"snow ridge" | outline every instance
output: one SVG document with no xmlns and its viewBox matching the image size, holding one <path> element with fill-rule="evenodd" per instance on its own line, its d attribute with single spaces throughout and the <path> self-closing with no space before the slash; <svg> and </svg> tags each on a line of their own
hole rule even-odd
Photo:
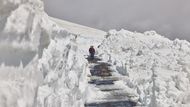
<svg viewBox="0 0 190 107">
<path fill-rule="evenodd" d="M 122 74 L 125 71 L 129 78 L 125 81 L 128 86 L 136 91 L 139 95 L 139 100 L 141 104 L 147 106 L 151 104 L 151 100 L 153 96 L 153 90 L 154 88 L 156 98 L 157 107 L 165 107 L 172 106 L 177 107 L 182 106 L 186 107 L 189 106 L 189 89 L 190 85 L 189 84 L 190 80 L 189 76 L 190 70 L 190 43 L 186 41 L 182 41 L 177 39 L 173 41 L 159 35 L 153 31 L 145 32 L 144 34 L 138 33 L 134 33 L 129 31 L 123 30 L 119 31 L 111 30 L 109 33 L 108 38 L 104 40 L 100 47 L 103 51 L 101 56 L 106 60 L 116 65 L 116 69 Z M 155 85 L 153 88 L 153 80 L 155 80 Z M 123 68 L 122 70 L 118 68 Z"/>
</svg>

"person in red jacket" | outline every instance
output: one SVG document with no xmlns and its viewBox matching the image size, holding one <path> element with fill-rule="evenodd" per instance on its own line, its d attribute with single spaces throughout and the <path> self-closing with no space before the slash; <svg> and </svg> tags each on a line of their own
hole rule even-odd
<svg viewBox="0 0 190 107">
<path fill-rule="evenodd" d="M 91 60 L 92 59 L 94 59 L 95 51 L 94 47 L 92 46 L 90 46 L 89 51 Z"/>
</svg>

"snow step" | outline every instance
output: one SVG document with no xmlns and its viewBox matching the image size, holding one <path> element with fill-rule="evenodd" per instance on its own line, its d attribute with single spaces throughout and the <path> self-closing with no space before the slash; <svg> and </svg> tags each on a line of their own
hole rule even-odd
<svg viewBox="0 0 190 107">
<path fill-rule="evenodd" d="M 116 100 L 117 99 L 118 100 L 127 99 L 135 96 L 133 95 L 131 95 L 124 90 L 115 90 L 108 92 L 109 93 L 105 96 L 106 97 L 101 99 L 107 99 L 112 100 L 110 99 Z"/>
<path fill-rule="evenodd" d="M 96 96 L 91 99 L 93 99 L 92 101 L 94 102 L 89 102 L 85 104 L 85 107 L 133 107 L 137 104 L 135 102 L 128 100 L 134 95 L 130 95 L 125 89 L 125 87 L 119 87 L 113 82 L 118 81 L 122 78 L 119 76 L 120 77 L 113 76 L 114 74 L 115 73 L 111 70 L 110 69 L 111 64 L 106 63 L 102 62 L 96 62 L 92 65 L 94 66 L 90 66 L 90 72 L 91 74 L 90 79 L 88 83 L 91 84 L 95 84 L 95 86 L 98 90 L 103 96 Z"/>
<path fill-rule="evenodd" d="M 100 76 L 104 77 L 108 76 L 112 76 L 113 75 L 109 72 L 103 72 L 99 70 L 90 70 L 91 75 L 94 76 Z"/>
<path fill-rule="evenodd" d="M 134 102 L 126 100 L 127 101 L 114 101 L 100 102 L 89 103 L 85 104 L 85 107 L 135 107 L 136 106 L 136 102 Z"/>
<path fill-rule="evenodd" d="M 114 84 L 114 81 L 116 80 L 90 80 L 92 81 L 87 82 L 91 84 L 102 85 L 107 85 Z"/>
<path fill-rule="evenodd" d="M 93 78 L 92 76 L 89 82 L 89 83 L 99 85 L 107 85 L 114 84 L 114 81 L 120 80 L 117 78 L 109 76 L 111 77 L 99 77 L 93 76 Z"/>
<path fill-rule="evenodd" d="M 90 79 L 93 80 L 115 80 L 115 81 L 119 80 L 119 77 L 113 76 L 104 77 L 96 76 L 90 76 Z"/>
<path fill-rule="evenodd" d="M 122 88 L 119 88 L 114 85 L 97 85 L 96 88 L 97 88 L 101 91 L 110 92 L 110 91 L 114 91 L 123 90 Z"/>
<path fill-rule="evenodd" d="M 110 92 L 111 91 L 122 90 L 118 88 L 114 88 L 112 89 L 99 89 L 102 91 Z"/>
<path fill-rule="evenodd" d="M 95 63 L 98 65 L 104 66 L 108 66 L 106 67 L 112 66 L 110 63 L 100 62 Z"/>
</svg>

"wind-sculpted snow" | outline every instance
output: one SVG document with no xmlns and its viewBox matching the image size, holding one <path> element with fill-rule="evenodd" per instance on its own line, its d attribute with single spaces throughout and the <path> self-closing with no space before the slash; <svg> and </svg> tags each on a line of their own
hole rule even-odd
<svg viewBox="0 0 190 107">
<path fill-rule="evenodd" d="M 45 50 L 39 65 L 40 69 L 43 73 L 44 77 L 44 85 L 39 87 L 38 91 L 37 104 L 38 107 L 78 107 L 83 104 L 83 100 L 84 92 L 85 87 L 83 87 L 85 80 L 86 82 L 85 78 L 86 66 L 87 62 L 86 60 L 80 52 L 77 45 L 80 45 L 76 43 L 76 37 L 72 35 L 69 35 L 74 37 L 70 41 L 70 37 L 68 37 L 64 39 L 60 39 L 52 40 L 48 48 L 48 49 Z"/>
<path fill-rule="evenodd" d="M 29 58 L 28 61 L 24 61 L 18 57 L 18 58 L 15 57 L 13 63 L 9 62 L 5 62 L 12 59 L 8 57 L 4 58 L 2 57 L 8 53 L 12 53 L 11 49 L 12 50 L 16 50 L 15 52 L 20 53 L 18 54 L 23 54 L 23 56 L 29 55 L 29 57 L 34 57 L 35 55 L 33 54 L 38 54 L 40 58 L 42 54 L 42 50 L 46 47 L 48 46 L 50 38 L 52 38 L 52 33 L 54 24 L 48 18 L 48 17 L 44 11 L 43 6 L 43 2 L 40 0 L 1 0 L 0 3 L 0 44 L 1 50 L 0 55 L 1 53 L 0 59 L 0 63 L 5 63 L 6 65 L 17 66 L 19 65 L 20 61 L 22 61 L 25 67 L 28 63 L 33 59 Z M 1 60 L 1 59 L 5 59 L 6 60 Z M 6 46 L 5 48 L 3 47 Z"/>
<path fill-rule="evenodd" d="M 141 105 L 156 107 L 155 103 L 158 107 L 166 107 L 170 106 L 175 107 L 186 107 L 190 106 L 190 96 L 189 92 L 190 86 L 190 44 L 189 42 L 176 39 L 176 40 L 172 41 L 159 35 L 155 31 L 146 32 L 143 34 L 139 33 L 135 33 L 123 30 L 119 31 L 113 30 L 109 32 L 107 37 L 100 46 L 100 50 L 103 50 L 101 56 L 105 60 L 109 61 L 115 65 L 115 69 L 120 73 L 128 76 L 128 80 L 125 80 L 126 84 L 132 89 L 136 90 L 139 95 L 139 101 Z M 156 97 L 156 99 L 153 98 Z"/>
<path fill-rule="evenodd" d="M 74 32 L 68 32 L 51 20 L 48 15 L 44 12 L 43 8 L 44 8 L 42 0 L 0 0 L 0 68 L 0 107 L 37 107 L 35 106 L 44 107 L 50 106 L 55 107 L 60 107 L 60 105 L 64 107 L 69 106 L 73 106 L 78 107 L 78 105 L 83 104 L 83 94 L 85 91 L 85 87 L 86 75 L 84 71 L 86 64 L 85 60 L 83 55 L 87 54 L 86 48 L 93 44 L 93 45 L 97 46 L 103 38 L 97 38 L 93 37 L 93 40 L 90 35 L 84 37 L 80 34 L 81 38 L 76 38 L 79 39 L 75 42 L 76 36 L 69 35 Z M 75 45 L 78 43 L 79 47 Z M 48 49 L 44 51 L 45 47 Z"/>
<path fill-rule="evenodd" d="M 50 20 L 46 14 L 43 9 L 43 2 L 40 0 L 0 0 L 0 107 L 35 107 L 37 103 L 37 91 L 39 86 L 43 84 L 44 75 L 43 74 L 38 67 L 39 65 L 39 59 L 42 56 L 44 48 L 48 47 L 50 40 L 55 37 L 60 38 L 69 35 L 64 29 L 57 26 Z"/>
<path fill-rule="evenodd" d="M 170 106 L 175 107 L 190 107 L 190 43 L 184 40 L 179 40 L 177 39 L 173 41 L 159 35 L 153 31 L 145 32 L 144 34 L 122 30 L 118 31 L 113 30 L 109 32 L 106 38 L 104 38 L 105 32 L 90 28 L 78 25 L 48 17 L 44 10 L 43 2 L 40 0 L 0 0 L 0 107 L 79 107 L 84 105 L 84 100 L 88 99 L 87 91 L 92 95 L 98 95 L 92 90 L 88 90 L 87 77 L 89 70 L 87 66 L 87 61 L 85 58 L 88 53 L 88 48 L 92 45 L 100 48 L 96 48 L 96 56 L 101 57 L 103 61 L 112 63 L 114 72 L 115 71 L 128 78 L 118 82 L 128 86 L 128 91 L 138 95 L 139 101 L 139 105 L 149 106 L 166 107 Z M 64 26 L 67 26 L 68 31 L 64 30 Z M 79 34 L 72 34 L 74 33 L 81 33 Z"/>
<path fill-rule="evenodd" d="M 36 91 L 38 86 L 42 83 L 43 77 L 42 73 L 37 69 L 38 64 L 37 66 L 38 59 L 36 56 L 33 61 L 26 67 L 23 67 L 22 62 L 19 67 L 15 67 L 5 66 L 4 64 L 0 66 L 0 107 L 33 107 L 36 101 L 35 96 L 36 98 Z"/>
</svg>

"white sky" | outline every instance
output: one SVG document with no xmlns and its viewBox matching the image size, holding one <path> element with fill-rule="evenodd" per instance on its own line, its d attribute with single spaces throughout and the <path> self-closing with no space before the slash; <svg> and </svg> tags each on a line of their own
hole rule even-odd
<svg viewBox="0 0 190 107">
<path fill-rule="evenodd" d="M 172 39 L 177 38 L 190 40 L 190 0 L 45 0 L 45 9 L 47 13 L 51 16 L 70 21 L 76 23 L 108 31 L 110 29 L 115 29 L 119 30 L 119 29 L 123 28 L 127 30 L 143 32 L 149 30 L 154 30 L 163 35 L 168 37 Z"/>
</svg>

